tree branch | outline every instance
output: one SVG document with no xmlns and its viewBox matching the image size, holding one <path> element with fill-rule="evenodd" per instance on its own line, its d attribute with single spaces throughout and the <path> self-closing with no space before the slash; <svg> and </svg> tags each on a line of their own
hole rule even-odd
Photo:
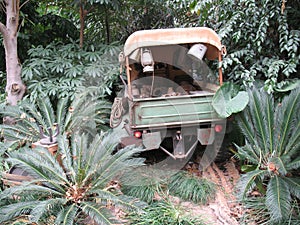
<svg viewBox="0 0 300 225">
<path fill-rule="evenodd" d="M 0 23 L 0 32 L 3 36 L 3 37 L 7 36 L 7 29 L 5 25 L 1 22 Z"/>
<path fill-rule="evenodd" d="M 27 0 L 23 3 L 22 4 L 19 8 L 21 9 L 24 5 L 28 3 L 30 0 Z"/>
</svg>

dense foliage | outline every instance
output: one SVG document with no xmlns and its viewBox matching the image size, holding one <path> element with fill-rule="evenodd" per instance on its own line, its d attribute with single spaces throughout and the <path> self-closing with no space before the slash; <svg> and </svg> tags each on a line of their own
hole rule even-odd
<svg viewBox="0 0 300 225">
<path fill-rule="evenodd" d="M 199 13 L 199 25 L 211 27 L 217 31 L 221 37 L 223 42 L 227 48 L 228 54 L 225 58 L 223 63 L 224 73 L 228 78 L 250 87 L 255 79 L 259 79 L 264 80 L 265 89 L 269 93 L 276 91 L 285 90 L 290 84 L 290 80 L 299 76 L 299 67 L 300 53 L 299 49 L 300 41 L 300 33 L 299 22 L 294 18 L 299 18 L 300 14 L 300 5 L 299 1 L 287 1 L 277 0 L 273 1 L 267 0 L 258 1 L 252 0 L 240 0 L 236 1 L 230 0 L 208 0 L 204 1 L 195 1 L 194 10 Z"/>
<path fill-rule="evenodd" d="M 14 126 L 1 125 L 1 140 L 17 141 L 16 148 L 39 139 L 39 124 L 47 133 L 47 128 L 53 128 L 57 122 L 60 127 L 60 133 L 70 137 L 76 130 L 95 135 L 104 130 L 109 106 L 100 96 L 111 95 L 113 90 L 118 83 L 118 54 L 127 37 L 136 30 L 175 27 L 207 26 L 216 31 L 222 39 L 222 43 L 226 45 L 228 53 L 222 64 L 225 78 L 243 86 L 252 86 L 255 81 L 259 80 L 263 82 L 264 90 L 270 94 L 281 92 L 285 95 L 299 85 L 300 43 L 300 2 L 296 0 L 201 0 L 122 0 L 71 0 L 33 1 L 21 0 L 20 26 L 18 33 L 18 50 L 19 60 L 22 65 L 22 78 L 27 87 L 27 98 L 14 107 L 5 106 L 5 60 L 0 61 L 0 119 L 7 116 L 15 122 Z M 255 223 L 293 223 L 299 221 L 299 132 L 299 87 L 287 97 L 279 100 L 261 90 L 248 91 L 250 102 L 244 113 L 239 116 L 239 124 L 246 138 L 246 145 L 237 147 L 244 173 L 239 186 L 248 213 L 245 217 L 246 224 L 249 220 L 250 215 Z M 112 201 L 118 204 L 124 205 L 115 193 L 104 192 L 105 186 L 94 192 L 86 186 L 79 187 L 87 193 L 89 203 L 74 201 L 69 194 L 75 193 L 74 184 L 84 180 L 87 171 L 93 173 L 94 161 L 86 167 L 76 161 L 85 163 L 89 154 L 78 158 L 72 154 L 82 154 L 96 149 L 85 144 L 91 141 L 85 136 L 76 137 L 84 148 L 73 142 L 70 147 L 65 139 L 60 139 L 60 148 L 65 154 L 62 168 L 45 150 L 31 151 L 26 147 L 10 154 L 2 169 L 8 170 L 10 166 L 16 164 L 21 165 L 41 183 L 24 183 L 20 187 L 8 188 L 1 196 L 1 212 L 8 212 L 0 219 L 9 221 L 19 215 L 31 214 L 34 222 L 42 221 L 50 224 L 54 218 L 59 221 L 64 217 L 69 223 L 73 220 L 80 223 L 82 219 L 88 215 L 98 221 L 106 220 L 98 211 L 92 211 L 90 206 L 97 204 L 103 206 Z M 129 187 L 127 192 L 151 203 L 157 192 L 165 189 L 185 199 L 205 202 L 212 192 L 200 193 L 204 189 L 214 191 L 211 185 L 199 187 L 200 180 L 189 177 L 183 181 L 182 174 L 177 174 L 169 186 L 155 182 L 142 186 Z M 187 224 L 191 221 L 169 202 L 155 202 L 154 206 L 149 206 L 144 213 L 132 216 L 134 224 L 149 223 L 157 219 L 162 223 L 177 224 Z M 0 160 L 7 158 L 8 150 L 13 142 L 7 143 L 0 142 Z M 261 197 L 253 198 L 248 195 L 253 190 L 260 191 Z M 92 90 L 87 101 L 86 95 L 80 95 L 89 86 Z M 99 149 L 99 154 L 112 151 L 111 145 L 108 150 Z M 230 103 L 233 96 L 231 92 L 225 99 Z M 1 9 L 0 19 L 4 22 L 5 14 Z M 4 49 L 0 49 L 0 56 L 5 59 Z M 228 110 L 234 113 L 236 105 Z M 123 157 L 124 151 L 117 155 Z M 2 10 L 4 2 L 0 0 Z"/>
<path fill-rule="evenodd" d="M 72 97 L 75 93 L 88 87 L 94 87 L 96 93 L 102 95 L 111 93 L 112 86 L 118 76 L 118 61 L 119 47 L 115 45 L 102 45 L 97 47 L 93 46 L 90 46 L 86 49 L 80 49 L 76 43 L 71 43 L 66 45 L 62 43 L 53 43 L 44 47 L 40 45 L 28 51 L 30 58 L 24 62 L 22 73 L 23 78 L 27 85 L 28 90 L 30 94 L 30 99 L 33 101 L 41 94 L 48 96 L 53 100 L 64 97 Z"/>
</svg>

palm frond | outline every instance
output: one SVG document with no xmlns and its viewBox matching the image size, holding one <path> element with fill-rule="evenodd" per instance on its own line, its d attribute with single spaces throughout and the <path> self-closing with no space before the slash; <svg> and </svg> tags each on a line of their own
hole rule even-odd
<svg viewBox="0 0 300 225">
<path fill-rule="evenodd" d="M 260 164 L 262 160 L 262 157 L 260 153 L 261 152 L 258 146 L 254 146 L 250 145 L 246 140 L 246 144 L 242 147 L 238 147 L 240 146 L 235 145 L 238 151 L 237 154 L 238 157 L 243 160 L 246 160 L 251 163 L 256 164 Z"/>
<path fill-rule="evenodd" d="M 138 212 L 143 210 L 148 204 L 144 202 L 139 199 L 135 198 L 131 196 L 124 195 L 120 195 L 119 197 L 118 195 L 118 199 L 119 200 L 115 201 L 115 205 L 124 209 L 128 211 L 133 211 Z"/>
<path fill-rule="evenodd" d="M 41 196 L 46 196 L 46 197 L 52 194 L 56 196 L 59 196 L 63 194 L 51 188 L 45 186 L 34 184 L 37 183 L 42 182 L 46 180 L 33 180 L 29 182 L 22 182 L 22 184 L 8 188 L 1 192 L 0 199 L 1 201 L 12 198 L 14 196 L 23 196 L 29 193 L 32 194 L 38 194 Z"/>
<path fill-rule="evenodd" d="M 98 148 L 94 150 L 96 150 L 97 154 L 95 154 L 94 159 L 92 163 L 93 165 L 97 165 L 100 160 L 105 161 L 109 158 L 110 158 L 117 145 L 116 138 L 117 140 L 117 134 L 113 132 L 112 133 L 108 133 L 110 134 L 106 136 L 104 132 L 101 136 L 97 138 L 98 137 L 94 138 L 97 140 L 98 138 L 100 142 L 101 139 L 101 142 L 98 146 L 97 143 L 99 142 L 95 142 L 92 146 Z"/>
<path fill-rule="evenodd" d="M 43 127 L 47 127 L 49 126 L 46 122 L 42 115 L 40 114 L 38 109 L 37 109 L 35 104 L 30 103 L 28 100 L 24 100 L 23 102 L 22 100 L 20 107 L 26 112 L 28 117 L 30 118 L 31 117 L 35 119 L 37 124 L 42 126 Z"/>
<path fill-rule="evenodd" d="M 47 125 L 46 127 L 52 127 L 55 122 L 54 111 L 52 105 L 48 96 L 44 96 L 37 99 L 37 101 L 38 107 L 40 111 L 41 115 L 45 120 Z"/>
<path fill-rule="evenodd" d="M 76 158 L 77 163 L 76 174 L 75 178 L 76 182 L 77 183 L 81 185 L 82 183 L 82 182 L 86 176 L 87 171 L 84 170 L 85 164 L 85 163 L 84 159 L 86 151 L 88 147 L 88 141 L 86 137 L 87 137 L 86 135 L 76 136 L 76 145 L 78 154 L 76 155 L 77 159 Z"/>
<path fill-rule="evenodd" d="M 106 225 L 112 225 L 116 222 L 111 219 L 112 218 L 113 218 L 111 214 L 109 214 L 109 212 L 102 207 L 99 207 L 99 205 L 95 203 L 89 202 L 82 202 L 81 204 L 82 210 L 85 214 L 91 217 L 96 223 Z"/>
<path fill-rule="evenodd" d="M 23 169 L 35 178 L 46 180 L 48 180 L 47 183 L 53 186 L 59 190 L 64 191 L 61 185 L 69 182 L 68 181 L 63 170 L 57 161 L 53 160 L 54 157 L 49 153 L 47 149 L 41 148 L 37 148 L 33 150 L 26 148 L 21 149 L 21 150 L 10 153 L 10 157 L 6 160 Z"/>
<path fill-rule="evenodd" d="M 71 154 L 71 151 L 68 142 L 69 142 L 66 136 L 66 134 L 62 134 L 64 135 L 58 137 L 58 142 L 59 154 L 61 154 L 61 158 L 64 168 L 64 169 L 68 175 L 73 179 L 71 179 L 75 184 L 75 180 L 74 159 L 74 155 Z"/>
<path fill-rule="evenodd" d="M 292 157 L 295 156 L 299 155 L 300 149 L 300 116 L 297 122 L 296 120 L 295 123 L 294 121 L 295 127 L 291 133 L 289 139 L 289 141 L 285 147 L 285 153 Z"/>
<path fill-rule="evenodd" d="M 281 174 L 279 175 L 286 176 L 288 172 L 287 168 L 287 164 L 290 160 L 290 157 L 287 155 L 283 155 L 285 156 L 278 157 L 274 157 L 270 159 L 270 162 L 274 163 L 276 166 L 277 169 L 278 167 L 278 172 Z"/>
<path fill-rule="evenodd" d="M 252 145 L 253 145 L 257 146 L 258 144 L 255 135 L 255 130 L 253 125 L 251 122 L 251 118 L 249 110 L 249 107 L 246 107 L 242 112 L 237 114 L 236 117 L 238 122 L 238 126 L 245 137 L 247 137 L 248 142 Z"/>
<path fill-rule="evenodd" d="M 67 98 L 62 98 L 60 99 L 59 99 L 56 110 L 56 123 L 58 123 L 61 129 L 64 130 L 65 129 L 62 129 L 64 127 L 66 114 L 67 114 L 68 108 L 69 99 Z"/>
<path fill-rule="evenodd" d="M 93 191 L 90 193 L 96 194 L 96 197 L 95 198 L 97 203 L 102 205 L 106 205 L 109 201 L 109 203 L 122 208 L 123 209 L 131 211 L 132 210 L 138 211 L 145 207 L 147 204 L 144 202 L 134 197 L 119 194 L 117 195 L 105 189 L 98 189 Z"/>
<path fill-rule="evenodd" d="M 28 141 L 29 142 L 35 142 L 33 141 L 37 140 L 37 136 L 36 132 L 32 132 L 30 129 L 26 129 L 26 127 L 21 126 L 17 124 L 15 126 L 7 125 L 0 125 L 1 132 L 3 137 L 8 140 L 11 141 L 17 141 L 24 142 Z"/>
<path fill-rule="evenodd" d="M 300 199 L 300 178 L 298 177 L 285 177 L 283 178 L 286 183 L 291 194 L 299 199 Z"/>
<path fill-rule="evenodd" d="M 43 201 L 39 201 L 35 206 L 30 213 L 30 220 L 33 222 L 38 223 L 42 219 L 44 220 L 51 215 L 51 213 L 49 213 L 55 211 L 52 209 L 57 208 L 62 208 L 65 203 L 66 205 L 66 200 L 62 198 L 52 198 Z"/>
<path fill-rule="evenodd" d="M 267 142 L 268 132 L 268 127 L 272 126 L 274 124 L 268 125 L 268 123 L 267 118 L 265 110 L 266 105 L 262 105 L 262 102 L 270 102 L 269 100 L 267 101 L 265 99 L 269 98 L 267 94 L 262 90 L 258 91 L 255 87 L 252 91 L 248 91 L 249 97 L 249 110 L 252 116 L 252 123 L 254 128 L 255 128 L 254 132 L 256 133 L 256 138 L 260 148 L 263 152 L 265 155 L 269 154 L 269 147 Z M 245 138 L 247 139 L 247 135 Z M 271 105 L 270 103 L 269 106 Z"/>
<path fill-rule="evenodd" d="M 293 90 L 289 95 L 284 98 L 281 104 L 277 107 L 276 114 L 276 122 L 278 122 L 279 123 L 278 130 L 276 133 L 277 137 L 280 137 L 277 147 L 278 149 L 277 151 L 281 154 L 289 154 L 290 148 L 286 148 L 286 146 L 292 147 L 289 144 L 290 139 L 293 133 L 292 132 L 294 131 L 295 125 L 299 126 L 300 96 L 300 88 L 296 88 L 298 89 Z M 299 127 L 296 127 L 296 131 L 298 131 Z"/>
<path fill-rule="evenodd" d="M 14 106 L 2 104 L 0 104 L 0 115 L 4 116 L 2 117 L 9 116 L 13 118 L 20 118 L 20 117 L 23 112 L 18 106 Z"/>
<path fill-rule="evenodd" d="M 143 150 L 141 148 L 137 148 L 132 146 L 129 146 L 123 149 L 122 149 L 104 161 L 100 161 L 99 164 L 97 176 L 97 179 L 94 180 L 93 183 L 97 188 L 105 184 L 116 175 L 129 169 L 132 169 L 143 165 L 144 159 L 140 158 L 135 158 L 132 156 L 139 153 Z"/>
<path fill-rule="evenodd" d="M 77 214 L 79 209 L 77 205 L 76 207 L 76 204 L 70 204 L 72 205 L 63 207 L 57 215 L 55 222 L 55 224 L 66 225 L 73 225 Z"/>
<path fill-rule="evenodd" d="M 271 220 L 277 222 L 278 222 L 286 218 L 289 214 L 291 207 L 290 203 L 291 201 L 291 196 L 288 187 L 286 183 L 283 179 L 278 176 L 273 176 L 270 180 L 267 187 L 266 200 L 266 205 L 271 215 Z"/>
<path fill-rule="evenodd" d="M 33 208 L 34 208 L 37 203 L 38 205 L 38 201 L 29 201 L 25 202 L 20 202 L 14 203 L 4 206 L 0 207 L 0 223 L 4 223 L 5 222 L 13 219 L 21 215 L 28 215 Z"/>
<path fill-rule="evenodd" d="M 102 99 L 98 96 L 91 96 L 90 91 L 86 91 L 77 95 L 72 102 L 70 107 L 72 110 L 67 113 L 65 121 L 65 127 L 64 129 L 70 132 L 78 131 L 81 132 L 86 131 L 92 127 L 92 128 L 96 129 L 99 124 L 104 124 L 106 121 L 110 112 L 110 104 L 106 101 Z M 90 133 L 92 134 L 95 132 L 93 131 Z"/>
<path fill-rule="evenodd" d="M 81 112 L 81 115 L 86 114 L 86 112 L 84 113 L 82 112 L 86 110 L 85 109 L 84 104 L 89 101 L 87 101 L 86 97 L 88 93 L 87 92 L 83 92 L 83 93 L 78 94 L 75 96 L 73 101 L 71 102 L 70 107 L 69 113 L 67 115 L 65 121 L 65 129 L 70 131 L 72 130 L 72 126 L 73 124 L 74 126 L 74 118 L 78 117 L 73 115 L 75 114 L 79 114 L 79 116 Z M 76 122 L 80 122 L 80 120 L 76 120 Z M 72 124 L 71 126 L 71 122 Z"/>
<path fill-rule="evenodd" d="M 288 162 L 287 163 L 286 167 L 289 171 L 299 169 L 300 167 L 300 156 Z"/>
<path fill-rule="evenodd" d="M 257 181 L 262 181 L 267 172 L 266 170 L 262 170 L 256 169 L 256 170 L 248 172 L 248 173 L 242 175 L 237 185 L 237 188 L 239 196 L 240 199 L 244 198 L 248 192 L 252 190 L 254 188 Z"/>
</svg>

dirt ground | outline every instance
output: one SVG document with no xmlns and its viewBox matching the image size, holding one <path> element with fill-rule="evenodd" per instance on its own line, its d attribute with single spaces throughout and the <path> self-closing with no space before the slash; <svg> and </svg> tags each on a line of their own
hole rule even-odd
<svg viewBox="0 0 300 225">
<path fill-rule="evenodd" d="M 238 218 L 240 218 L 242 212 L 240 204 L 237 203 L 234 193 L 234 188 L 239 178 L 239 173 L 233 161 L 231 160 L 223 164 L 218 166 L 214 163 L 208 167 L 205 171 L 202 172 L 202 177 L 207 179 L 217 184 L 217 190 L 216 194 L 215 199 L 211 200 L 207 205 L 201 206 L 194 204 L 190 202 L 181 202 L 180 204 L 184 207 L 188 209 L 190 213 L 194 216 L 200 216 L 207 224 L 218 225 L 238 225 Z"/>
</svg>

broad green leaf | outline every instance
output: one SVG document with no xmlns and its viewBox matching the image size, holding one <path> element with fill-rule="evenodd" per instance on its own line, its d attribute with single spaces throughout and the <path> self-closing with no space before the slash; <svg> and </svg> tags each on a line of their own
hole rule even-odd
<svg viewBox="0 0 300 225">
<path fill-rule="evenodd" d="M 228 83 L 225 83 L 220 87 L 216 93 L 213 98 L 212 104 L 215 110 L 222 118 L 226 118 L 233 114 L 233 113 L 237 113 L 243 110 L 247 105 L 249 101 L 249 97 L 246 91 L 239 91 L 239 88 L 231 82 L 226 82 Z"/>
</svg>

